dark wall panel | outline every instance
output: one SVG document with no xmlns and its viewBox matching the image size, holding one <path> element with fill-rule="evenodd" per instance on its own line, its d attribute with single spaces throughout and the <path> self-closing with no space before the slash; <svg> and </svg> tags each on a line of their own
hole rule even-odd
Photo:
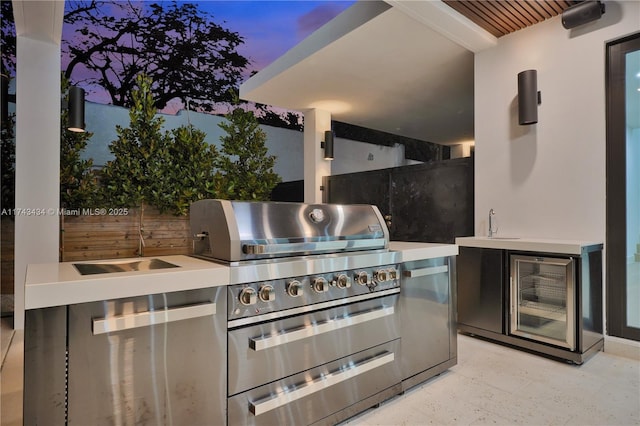
<svg viewBox="0 0 640 426">
<path fill-rule="evenodd" d="M 466 159 L 461 160 L 452 160 L 394 169 L 391 173 L 392 233 L 393 239 L 404 241 L 424 241 L 444 243 L 453 243 L 456 236 L 473 235 L 473 163 Z"/>
<path fill-rule="evenodd" d="M 284 182 L 280 183 L 272 190 L 270 199 L 273 201 L 294 202 L 304 202 L 304 180 L 300 180 L 296 181 Z"/>
<path fill-rule="evenodd" d="M 383 215 L 389 214 L 390 210 L 389 195 L 390 197 L 389 182 L 390 176 L 389 169 L 379 170 L 331 176 L 324 178 L 324 184 L 325 188 L 324 199 L 325 202 L 337 204 L 367 204 L 376 205 Z"/>
<path fill-rule="evenodd" d="M 474 195 L 473 157 L 373 171 L 325 177 L 325 202 L 345 204 L 361 203 L 377 205 L 383 215 L 391 215 L 390 235 L 392 240 L 453 243 L 456 237 L 473 235 L 474 230 L 473 221 Z"/>
</svg>

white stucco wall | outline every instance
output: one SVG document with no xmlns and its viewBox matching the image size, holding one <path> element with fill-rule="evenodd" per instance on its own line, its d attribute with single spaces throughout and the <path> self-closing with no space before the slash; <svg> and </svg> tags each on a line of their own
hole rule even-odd
<svg viewBox="0 0 640 426">
<path fill-rule="evenodd" d="M 387 147 L 339 138 L 334 140 L 334 152 L 335 158 L 331 163 L 331 174 L 338 174 L 394 167 L 416 162 L 404 159 L 404 146 Z M 125 108 L 86 102 L 85 117 L 87 130 L 94 133 L 88 144 L 82 158 L 93 158 L 95 166 L 101 166 L 114 157 L 109 150 L 109 143 L 117 138 L 116 125 L 127 127 L 129 123 L 129 111 Z M 281 176 L 283 182 L 302 180 L 304 176 L 303 145 L 303 132 L 268 126 L 261 126 L 267 135 L 267 145 L 270 155 L 276 155 L 275 172 Z M 191 122 L 194 126 L 207 134 L 206 141 L 221 148 L 220 138 L 224 133 L 218 125 L 224 118 L 207 114 L 182 111 L 176 115 L 161 115 L 165 121 L 164 129 L 172 129 Z"/>
<path fill-rule="evenodd" d="M 601 241 L 605 241 L 605 153 L 606 139 L 605 92 L 605 43 L 640 30 L 640 2 L 632 1 L 607 2 L 607 11 L 602 19 L 570 31 L 562 28 L 560 16 L 500 38 L 496 47 L 477 53 L 475 59 L 475 230 L 477 235 L 486 235 L 488 210 L 496 209 L 500 234 Z M 520 127 L 517 122 L 517 73 L 529 69 L 538 69 L 538 89 L 542 94 L 538 124 Z"/>
<path fill-rule="evenodd" d="M 17 49 L 16 88 L 16 153 L 15 176 L 15 206 L 18 211 L 15 215 L 15 251 L 14 290 L 15 299 L 14 324 L 15 329 L 24 329 L 25 290 L 24 285 L 28 264 L 57 262 L 59 253 L 59 218 L 53 214 L 49 214 L 49 209 L 58 210 L 59 202 L 60 104 L 60 46 L 54 43 L 33 39 L 26 36 L 18 35 L 16 45 Z"/>
</svg>

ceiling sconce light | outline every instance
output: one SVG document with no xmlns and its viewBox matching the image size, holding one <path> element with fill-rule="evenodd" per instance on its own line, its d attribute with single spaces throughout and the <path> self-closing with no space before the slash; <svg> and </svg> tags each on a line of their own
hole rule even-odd
<svg viewBox="0 0 640 426">
<path fill-rule="evenodd" d="M 528 125 L 538 123 L 538 105 L 541 104 L 541 94 L 537 89 L 537 70 L 527 70 L 519 73 L 518 76 L 518 116 L 520 125 Z"/>
<path fill-rule="evenodd" d="M 329 160 L 333 160 L 334 158 L 333 150 L 334 146 L 334 136 L 333 131 L 329 130 L 324 132 L 324 141 L 321 142 L 321 146 L 324 150 L 324 159 Z"/>
<path fill-rule="evenodd" d="M 605 12 L 605 5 L 600 1 L 593 1 L 587 0 L 572 6 L 563 11 L 562 16 L 562 24 L 565 29 L 571 29 L 584 24 L 600 19 Z"/>
<path fill-rule="evenodd" d="M 75 132 L 85 132 L 85 123 L 84 118 L 85 110 L 84 106 L 85 102 L 85 93 L 84 89 L 74 86 L 70 86 L 69 89 L 68 114 L 68 130 Z"/>
</svg>

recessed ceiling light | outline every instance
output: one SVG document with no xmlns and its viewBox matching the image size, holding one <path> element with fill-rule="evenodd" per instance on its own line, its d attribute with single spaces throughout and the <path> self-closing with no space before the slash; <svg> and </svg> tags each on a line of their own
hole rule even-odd
<svg viewBox="0 0 640 426">
<path fill-rule="evenodd" d="M 321 100 L 313 102 L 309 106 L 309 108 L 324 110 L 334 114 L 346 112 L 352 109 L 351 105 L 343 101 L 337 100 Z"/>
</svg>

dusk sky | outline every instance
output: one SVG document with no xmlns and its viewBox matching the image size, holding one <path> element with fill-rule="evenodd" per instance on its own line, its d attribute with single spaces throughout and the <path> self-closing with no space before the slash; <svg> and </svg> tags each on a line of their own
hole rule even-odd
<svg viewBox="0 0 640 426">
<path fill-rule="evenodd" d="M 238 52 L 250 61 L 247 72 L 259 71 L 275 60 L 323 25 L 352 5 L 356 0 L 328 1 L 286 0 L 287 1 L 257 0 L 247 1 L 241 0 L 229 1 L 205 0 L 189 3 L 198 3 L 200 8 L 210 13 L 213 17 L 214 22 L 242 36 L 245 42 L 238 48 Z M 87 93 L 87 99 L 97 102 L 105 101 L 97 93 Z M 63 44 L 69 30 L 63 29 Z M 156 1 L 154 3 L 162 4 L 170 2 Z M 63 58 L 63 68 L 68 61 Z M 73 2 L 68 0 L 67 7 Z"/>
<path fill-rule="evenodd" d="M 282 55 L 324 24 L 352 5 L 356 1 L 297 1 L 207 1 L 199 2 L 202 8 L 212 13 L 218 22 L 226 22 L 225 26 L 243 36 L 246 42 L 240 49 L 240 53 L 251 60 L 253 69 L 260 70 Z"/>
</svg>

